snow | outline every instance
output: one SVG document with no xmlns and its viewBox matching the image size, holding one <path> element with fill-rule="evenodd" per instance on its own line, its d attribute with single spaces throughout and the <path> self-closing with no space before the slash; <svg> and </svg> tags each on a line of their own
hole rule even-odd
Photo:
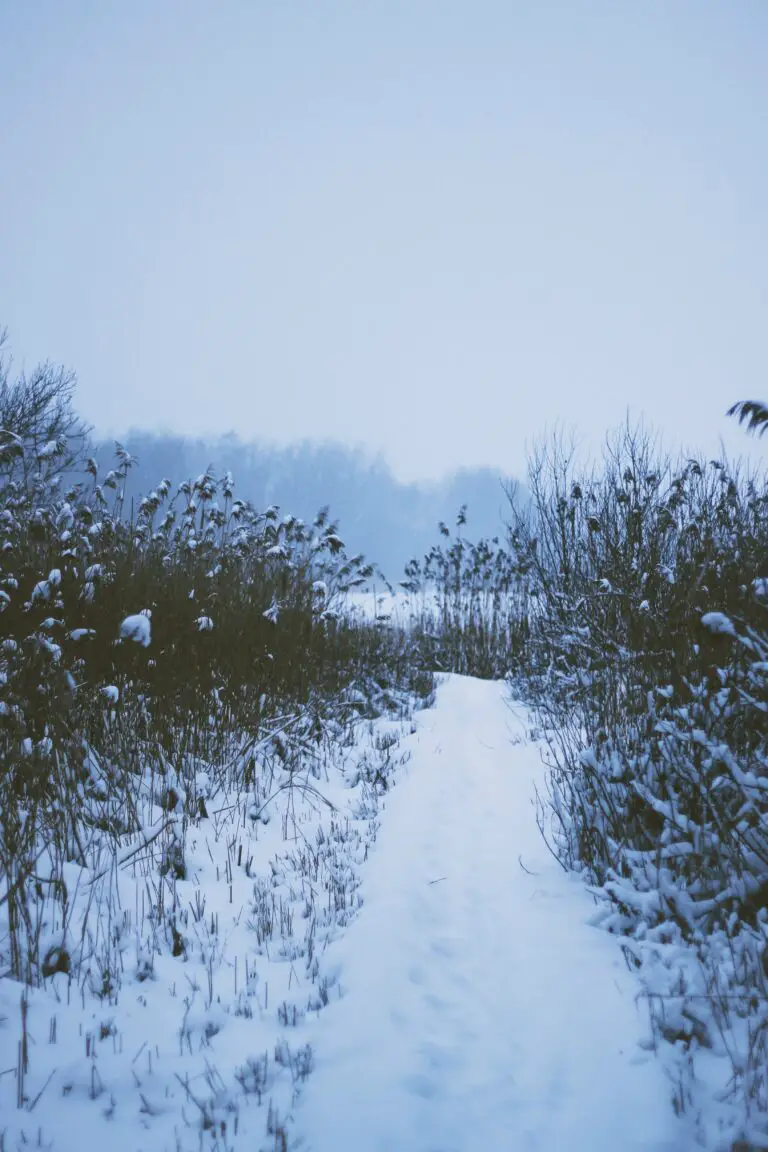
<svg viewBox="0 0 768 1152">
<path fill-rule="evenodd" d="M 736 637 L 736 632 L 733 623 L 726 615 L 720 612 L 709 612 L 702 616 L 701 621 L 705 628 L 714 634 L 726 635 Z"/>
<path fill-rule="evenodd" d="M 251 807 L 275 813 L 268 825 L 248 819 L 243 797 L 212 794 L 212 779 L 202 767 L 194 776 L 195 792 L 207 799 L 209 814 L 187 829 L 186 878 L 158 877 L 156 860 L 175 844 L 182 816 L 159 809 L 112 862 L 63 866 L 72 901 L 70 928 L 45 927 L 51 948 L 85 949 L 90 973 L 70 985 L 64 972 L 26 993 L 32 1056 L 19 1090 L 20 985 L 0 979 L 0 1089 L 0 1127 L 8 1149 L 37 1139 L 54 1152 L 109 1145 L 113 1152 L 209 1149 L 274 1152 L 285 1123 L 288 1148 L 325 1152 L 684 1152 L 688 1129 L 673 1114 L 670 1085 L 658 1060 L 641 1045 L 648 1027 L 636 977 L 625 965 L 619 940 L 588 923 L 596 908 L 582 881 L 561 871 L 540 837 L 533 800 L 544 771 L 525 710 L 509 707 L 504 685 L 452 676 L 440 683 L 435 708 L 417 713 L 412 726 L 385 720 L 359 726 L 356 743 L 299 790 L 293 773 L 244 796 Z M 176 911 L 185 954 L 172 956 L 168 935 L 151 910 L 162 892 Z M 101 935 L 84 937 L 78 919 L 86 906 L 106 908 Z M 124 620 L 120 634 L 149 643 L 149 619 L 141 614 Z M 119 988 L 103 990 L 100 961 L 108 958 L 121 974 Z M 376 778 L 377 755 L 392 766 L 380 797 L 368 781 Z"/>
<path fill-rule="evenodd" d="M 262 616 L 273 624 L 277 622 L 280 612 L 280 605 L 274 598 L 273 601 L 269 608 L 262 613 Z"/>
<path fill-rule="evenodd" d="M 639 1047 L 645 1023 L 635 999 L 639 987 L 622 958 L 617 939 L 586 924 L 595 907 L 580 881 L 563 873 L 541 839 L 532 805 L 534 781 L 542 779 L 539 750 L 524 739 L 525 714 L 507 709 L 501 685 L 451 676 L 439 691 L 436 711 L 424 714 L 406 773 L 386 804 L 377 844 L 363 879 L 363 912 L 346 937 L 330 949 L 345 995 L 319 1022 L 314 1048 L 316 1065 L 298 1109 L 298 1128 L 309 1152 L 473 1152 L 480 1149 L 588 1152 L 671 1152 L 686 1147 L 687 1132 L 671 1111 L 669 1087 L 657 1062 Z"/>
<path fill-rule="evenodd" d="M 768 578 L 764 577 L 756 578 L 752 583 L 752 588 L 755 595 L 756 596 L 761 599 L 768 599 Z"/>
<path fill-rule="evenodd" d="M 122 622 L 120 628 L 120 637 L 123 639 L 131 639 L 139 643 L 144 647 L 148 647 L 151 642 L 151 625 L 149 617 L 143 614 L 137 614 L 126 617 Z"/>
<path fill-rule="evenodd" d="M 386 589 L 380 586 L 374 586 L 364 589 L 354 589 L 347 593 L 345 598 L 347 609 L 353 614 L 369 620 L 380 618 L 390 619 L 395 623 L 405 626 L 411 621 L 423 615 L 437 612 L 439 608 L 439 598 L 433 589 L 410 592 L 401 587 L 394 589 Z"/>
<path fill-rule="evenodd" d="M 36 583 L 33 589 L 31 597 L 31 602 L 33 603 L 39 599 L 48 599 L 50 592 L 50 588 L 47 581 L 43 580 Z"/>
</svg>

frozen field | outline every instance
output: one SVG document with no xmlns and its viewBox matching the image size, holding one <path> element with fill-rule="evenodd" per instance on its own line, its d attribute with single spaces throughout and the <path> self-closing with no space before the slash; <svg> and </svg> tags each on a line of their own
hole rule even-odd
<svg viewBox="0 0 768 1152">
<path fill-rule="evenodd" d="M 438 687 L 436 705 L 406 722 L 361 723 L 358 741 L 317 775 L 284 789 L 272 780 L 273 800 L 248 794 L 210 798 L 208 817 L 187 831 L 185 879 L 160 878 L 150 850 L 131 852 L 113 877 L 70 870 L 71 936 L 84 958 L 79 982 L 60 972 L 23 997 L 21 985 L 0 979 L 0 1147 L 74 1152 L 108 1143 L 113 1152 L 195 1149 L 330 1152 L 666 1152 L 687 1148 L 685 1131 L 674 1117 L 662 1064 L 640 1044 L 648 1028 L 639 985 L 624 963 L 618 940 L 587 923 L 595 905 L 579 879 L 565 875 L 549 854 L 537 828 L 533 786 L 543 778 L 539 747 L 530 740 L 525 713 L 510 706 L 504 686 L 450 675 Z M 173 908 L 178 934 L 170 939 L 154 911 L 161 902 Z M 90 904 L 92 929 L 77 943 L 79 916 Z"/>
</svg>

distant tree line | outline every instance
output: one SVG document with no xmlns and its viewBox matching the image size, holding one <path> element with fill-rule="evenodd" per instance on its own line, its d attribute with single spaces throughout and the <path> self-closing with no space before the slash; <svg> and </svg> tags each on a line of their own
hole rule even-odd
<svg viewBox="0 0 768 1152">
<path fill-rule="evenodd" d="M 274 505 L 310 520 L 319 507 L 328 505 L 334 518 L 340 520 L 346 545 L 376 563 L 390 582 L 398 582 L 410 557 L 425 553 L 433 543 L 438 522 L 452 520 L 459 506 L 467 504 L 471 531 L 476 537 L 500 534 L 509 509 L 504 490 L 510 479 L 491 468 L 460 469 L 438 482 L 405 483 L 398 480 L 381 456 L 371 456 L 361 449 L 330 442 L 303 442 L 283 447 L 269 443 L 243 442 L 233 435 L 207 439 L 193 439 L 170 433 L 130 430 L 122 441 L 136 462 L 126 478 L 125 510 L 166 477 L 174 486 L 211 468 L 216 477 L 231 471 L 239 497 L 262 509 Z M 96 459 L 110 459 L 114 453 L 114 441 L 105 441 L 95 446 Z"/>
</svg>

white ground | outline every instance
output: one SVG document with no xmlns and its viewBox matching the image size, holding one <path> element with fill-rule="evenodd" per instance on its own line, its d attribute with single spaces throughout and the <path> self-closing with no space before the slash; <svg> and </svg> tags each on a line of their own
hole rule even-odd
<svg viewBox="0 0 768 1152">
<path fill-rule="evenodd" d="M 647 1033 L 647 1012 L 634 1001 L 640 987 L 625 966 L 618 941 L 586 923 L 595 906 L 579 880 L 566 876 L 550 856 L 536 826 L 532 783 L 543 778 L 539 750 L 526 739 L 525 714 L 509 709 L 502 685 L 451 676 L 439 689 L 436 708 L 420 715 L 418 732 L 409 741 L 414 753 L 384 805 L 378 841 L 363 871 L 361 915 L 328 953 L 340 966 L 340 985 L 345 995 L 320 1017 L 313 1035 L 315 1067 L 296 1110 L 296 1129 L 312 1152 L 646 1152 L 688 1148 L 685 1128 L 672 1114 L 669 1085 L 660 1066 L 637 1042 Z"/>
<path fill-rule="evenodd" d="M 76 980 L 59 973 L 26 994 L 29 1058 L 21 1077 L 22 987 L 0 977 L 0 1152 L 36 1147 L 55 1152 L 108 1146 L 114 1152 L 278 1152 L 285 1147 L 313 1152 L 680 1152 L 688 1147 L 685 1130 L 674 1118 L 662 1063 L 638 1046 L 647 1029 L 647 1013 L 634 1002 L 640 986 L 624 964 L 619 941 L 587 923 L 595 908 L 580 879 L 566 876 L 548 853 L 536 825 L 532 788 L 544 778 L 539 749 L 528 737 L 525 712 L 509 708 L 503 685 L 450 676 L 439 686 L 435 708 L 418 713 L 413 728 L 390 721 L 360 724 L 357 744 L 300 790 L 278 792 L 268 824 L 250 818 L 254 797 L 211 797 L 209 818 L 192 823 L 186 837 L 187 880 L 160 879 L 152 851 L 134 853 L 114 876 L 70 867 L 66 878 L 72 902 L 70 933 L 85 957 Z M 185 954 L 172 956 L 167 931 L 152 911 L 158 902 L 175 909 Z M 392 785 L 379 806 L 367 780 L 385 760 Z M 103 995 L 102 960 L 115 975 L 112 993 Z M 88 905 L 87 934 L 77 926 Z M 5 947 L 0 904 L 0 954 Z M 336 807 L 317 802 L 317 791 Z"/>
</svg>

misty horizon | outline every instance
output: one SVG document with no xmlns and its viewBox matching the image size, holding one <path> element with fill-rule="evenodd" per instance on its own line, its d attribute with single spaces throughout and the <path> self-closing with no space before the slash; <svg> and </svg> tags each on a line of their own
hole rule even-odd
<svg viewBox="0 0 768 1152">
<path fill-rule="evenodd" d="M 129 6 L 6 5 L 0 15 L 0 89 L 5 115 L 0 213 L 0 313 L 21 366 L 48 358 L 78 371 L 78 409 L 106 437 L 136 426 L 214 437 L 235 427 L 242 436 L 281 443 L 328 438 L 382 453 L 401 481 L 443 476 L 461 465 L 521 474 L 530 441 L 556 423 L 575 429 L 589 455 L 628 413 L 663 433 L 672 448 L 760 455 L 723 414 L 733 402 L 764 390 L 768 236 L 763 222 L 768 166 L 762 140 L 768 106 L 768 8 L 759 2 L 628 6 L 585 0 L 532 5 L 437 3 L 370 5 L 197 5 L 140 1 Z"/>
<path fill-rule="evenodd" d="M 421 560 L 438 538 L 438 523 L 454 526 L 461 507 L 467 506 L 466 536 L 474 540 L 505 535 L 508 500 L 504 487 L 519 483 L 519 478 L 488 468 L 457 469 L 438 480 L 405 482 L 398 479 L 383 457 L 341 443 L 304 441 L 284 446 L 226 436 L 207 439 L 133 429 L 118 440 L 137 461 L 127 475 L 125 490 L 127 510 L 167 477 L 176 486 L 211 469 L 219 480 L 229 471 L 233 476 L 235 497 L 247 500 L 258 510 L 277 505 L 282 515 L 291 514 L 309 523 L 321 508 L 328 507 L 350 554 L 362 552 L 391 583 L 398 583 L 409 560 Z M 110 467 L 115 443 L 93 437 L 93 447 L 101 475 Z"/>
</svg>

